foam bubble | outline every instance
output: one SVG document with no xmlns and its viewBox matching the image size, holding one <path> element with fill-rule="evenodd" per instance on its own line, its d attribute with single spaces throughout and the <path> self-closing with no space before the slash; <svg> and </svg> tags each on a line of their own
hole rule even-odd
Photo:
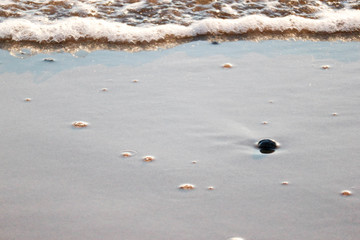
<svg viewBox="0 0 360 240">
<path fill-rule="evenodd" d="M 228 5 L 224 5 L 221 9 L 223 12 L 231 15 L 238 15 L 237 11 L 232 8 L 230 8 L 232 7 Z"/>
<path fill-rule="evenodd" d="M 72 4 L 72 12 L 82 13 L 88 15 L 96 15 L 97 11 L 97 9 L 94 5 L 88 4 L 84 2 L 77 1 Z"/>
<path fill-rule="evenodd" d="M 147 4 L 143 1 L 139 1 L 139 2 L 132 3 L 123 7 L 120 12 L 123 14 L 127 14 L 128 12 L 128 10 L 137 10 L 145 6 Z"/>
</svg>

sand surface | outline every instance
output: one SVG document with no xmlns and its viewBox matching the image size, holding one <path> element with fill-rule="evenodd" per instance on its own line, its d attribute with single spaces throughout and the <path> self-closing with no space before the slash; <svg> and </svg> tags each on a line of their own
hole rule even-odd
<svg viewBox="0 0 360 240">
<path fill-rule="evenodd" d="M 272 41 L 256 42 L 240 41 L 215 45 L 205 42 L 194 42 L 166 50 L 134 53 L 103 51 L 90 53 L 80 52 L 74 55 L 62 53 L 15 58 L 5 51 L 0 51 L 0 193 L 0 239 L 29 240 L 215 240 L 241 237 L 247 240 L 357 240 L 360 235 L 360 168 L 359 135 L 360 43 Z M 261 154 L 253 145 L 262 138 L 273 138 L 282 146 L 272 154 Z M 89 125 L 83 129 L 71 126 L 74 121 L 85 121 Z M 185 183 L 194 184 L 195 190 L 179 190 L 178 186 Z M 340 192 L 346 189 L 352 192 L 352 196 L 341 196 Z M 142 158 L 149 155 L 155 157 L 154 161 L 144 162 Z M 130 151 L 134 156 L 122 157 L 123 151 Z M 221 68 L 224 63 L 231 63 L 233 67 L 228 69 Z M 44 58 L 53 58 L 55 62 L 43 61 Z M 329 69 L 323 70 L 322 65 L 330 65 Z"/>
</svg>

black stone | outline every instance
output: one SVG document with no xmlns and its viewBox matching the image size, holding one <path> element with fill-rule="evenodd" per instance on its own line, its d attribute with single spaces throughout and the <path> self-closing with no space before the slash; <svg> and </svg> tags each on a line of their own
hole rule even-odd
<svg viewBox="0 0 360 240">
<path fill-rule="evenodd" d="M 278 146 L 278 145 L 274 140 L 268 139 L 263 139 L 258 142 L 257 146 L 260 150 L 260 152 L 266 154 L 273 153 Z"/>
<path fill-rule="evenodd" d="M 217 45 L 220 44 L 216 41 L 213 41 L 212 43 L 213 45 Z"/>
</svg>

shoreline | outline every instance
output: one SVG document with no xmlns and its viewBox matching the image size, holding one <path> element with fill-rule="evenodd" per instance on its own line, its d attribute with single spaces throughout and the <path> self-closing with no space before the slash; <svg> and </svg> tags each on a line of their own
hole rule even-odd
<svg viewBox="0 0 360 240">
<path fill-rule="evenodd" d="M 100 51 L 118 51 L 133 52 L 166 50 L 188 44 L 194 42 L 201 42 L 206 41 L 210 43 L 214 42 L 223 44 L 229 42 L 247 41 L 256 42 L 279 41 L 288 41 L 292 42 L 296 41 L 325 42 L 345 42 L 343 43 L 360 42 L 359 34 L 355 32 L 334 32 L 330 34 L 325 32 L 316 32 L 289 30 L 287 31 L 273 31 L 269 32 L 265 31 L 250 31 L 246 33 L 238 34 L 229 33 L 217 35 L 215 34 L 207 35 L 202 35 L 194 37 L 185 37 L 179 38 L 170 35 L 163 39 L 147 41 L 134 41 L 130 42 L 118 41 L 110 41 L 106 38 L 99 39 L 83 38 L 77 40 L 73 39 L 69 39 L 65 41 L 55 42 L 44 41 L 40 42 L 36 41 L 16 41 L 9 39 L 0 39 L 0 49 L 8 51 L 16 55 L 22 54 L 22 51 L 30 52 L 32 56 L 38 54 L 67 53 L 75 53 L 80 50 L 89 52 Z"/>
</svg>

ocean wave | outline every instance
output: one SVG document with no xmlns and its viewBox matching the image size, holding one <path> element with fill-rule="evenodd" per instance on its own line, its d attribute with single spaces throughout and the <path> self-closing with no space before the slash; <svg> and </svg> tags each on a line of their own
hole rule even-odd
<svg viewBox="0 0 360 240">
<path fill-rule="evenodd" d="M 94 40 L 115 43 L 119 42 L 126 43 L 132 43 L 160 41 L 168 39 L 179 39 L 192 37 L 222 35 L 230 34 L 239 35 L 251 33 L 260 33 L 265 35 L 275 33 L 286 33 L 284 32 L 318 34 L 349 33 L 360 33 L 360 13 L 355 10 L 344 9 L 340 11 L 330 11 L 323 13 L 319 18 L 315 19 L 304 18 L 294 15 L 283 17 L 273 18 L 262 15 L 252 15 L 246 16 L 236 19 L 220 19 L 210 18 L 197 21 L 188 26 L 174 24 L 154 25 L 132 26 L 122 23 L 102 19 L 74 17 L 51 21 L 33 21 L 25 19 L 7 19 L 0 23 L 0 39 L 9 41 L 26 41 L 42 43 L 60 43 L 68 41 Z"/>
</svg>

